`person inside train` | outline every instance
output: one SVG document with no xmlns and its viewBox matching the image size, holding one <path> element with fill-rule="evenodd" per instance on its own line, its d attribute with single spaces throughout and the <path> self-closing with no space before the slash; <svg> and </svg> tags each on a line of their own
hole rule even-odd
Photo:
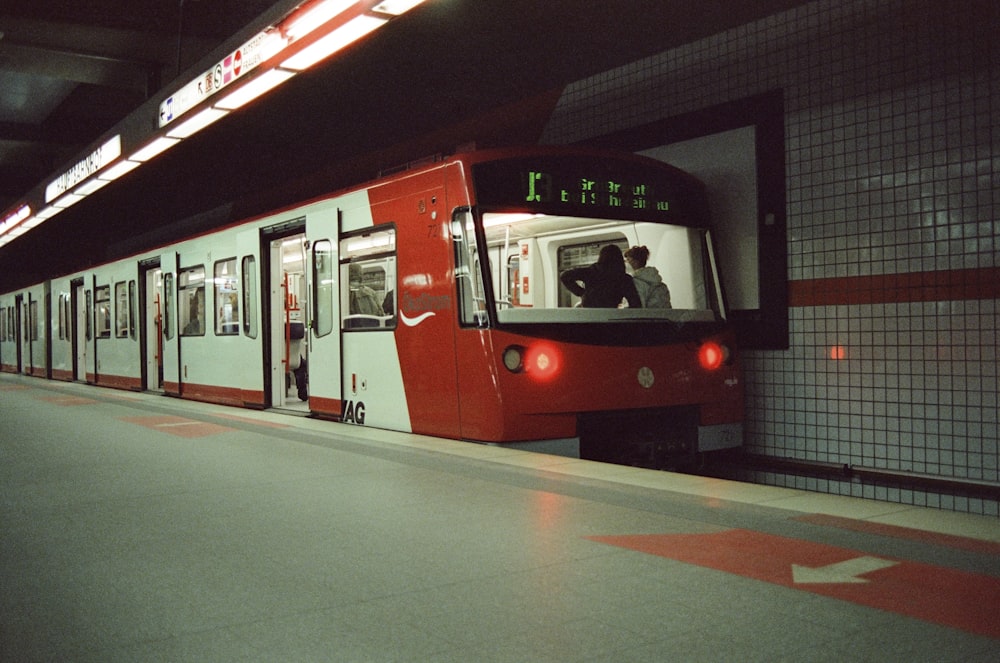
<svg viewBox="0 0 1000 663">
<path fill-rule="evenodd" d="M 202 313 L 204 308 L 203 297 L 200 289 L 194 297 L 189 300 L 189 318 L 183 329 L 182 335 L 191 336 L 204 335 L 204 325 L 202 317 Z"/>
<path fill-rule="evenodd" d="M 657 268 L 646 264 L 650 254 L 648 247 L 644 246 L 633 246 L 625 252 L 624 257 L 632 269 L 632 278 L 644 308 L 671 308 L 670 293 Z"/>
<path fill-rule="evenodd" d="M 361 265 L 351 264 L 349 268 L 349 286 L 350 290 L 349 303 L 349 310 L 351 315 L 361 314 L 375 316 L 381 316 L 383 312 L 382 304 L 374 290 L 363 283 Z"/>
<path fill-rule="evenodd" d="M 630 308 L 641 307 L 641 301 L 633 280 L 626 272 L 621 250 L 615 244 L 607 244 L 601 248 L 597 262 L 587 267 L 569 269 L 561 274 L 560 280 L 568 290 L 582 299 L 582 306 L 588 308 L 619 308 L 623 299 L 627 301 Z"/>
</svg>

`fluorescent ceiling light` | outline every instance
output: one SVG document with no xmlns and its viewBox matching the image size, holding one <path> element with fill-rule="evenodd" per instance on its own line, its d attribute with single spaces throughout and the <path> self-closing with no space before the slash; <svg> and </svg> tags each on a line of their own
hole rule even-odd
<svg viewBox="0 0 1000 663">
<path fill-rule="evenodd" d="M 299 70 L 304 70 L 361 38 L 385 24 L 388 20 L 361 14 L 284 61 L 281 66 L 288 69 Z"/>
<path fill-rule="evenodd" d="M 227 115 L 229 111 L 210 107 L 204 109 L 176 127 L 170 130 L 166 133 L 166 137 L 181 139 L 187 138 L 210 125 L 216 121 Z"/>
<path fill-rule="evenodd" d="M 45 221 L 45 219 L 41 219 L 35 216 L 24 221 L 23 225 L 26 230 L 32 229 L 36 227 Z"/>
<path fill-rule="evenodd" d="M 76 192 L 85 195 L 89 195 L 110 183 L 110 181 L 95 178 L 84 184 L 76 189 Z"/>
<path fill-rule="evenodd" d="M 498 214 L 488 213 L 483 216 L 483 228 L 507 225 L 510 225 L 524 221 L 539 218 L 544 215 L 539 214 L 523 213 L 502 213 Z"/>
<path fill-rule="evenodd" d="M 216 109 L 235 110 L 264 94 L 294 76 L 294 72 L 271 69 L 250 81 L 221 100 L 213 105 Z"/>
<path fill-rule="evenodd" d="M 45 220 L 52 217 L 59 213 L 62 210 L 53 206 L 49 206 L 40 211 L 35 215 L 37 219 Z"/>
<path fill-rule="evenodd" d="M 84 198 L 85 198 L 85 195 L 74 193 L 69 193 L 64 195 L 52 203 L 52 207 L 64 209 L 69 207 L 75 204 Z"/>
<path fill-rule="evenodd" d="M 426 0 L 385 0 L 372 8 L 372 11 L 394 15 L 400 15 L 423 3 Z"/>
<path fill-rule="evenodd" d="M 180 139 L 161 136 L 143 148 L 131 155 L 129 159 L 133 161 L 144 162 L 149 160 L 180 142 Z"/>
<path fill-rule="evenodd" d="M 356 0 L 326 0 L 320 2 L 297 18 L 284 31 L 294 39 L 300 39 L 334 18 L 356 3 Z"/>
<path fill-rule="evenodd" d="M 108 169 L 108 170 L 103 173 L 98 174 L 98 178 L 104 180 L 111 181 L 115 180 L 141 165 L 140 162 L 125 160 Z"/>
</svg>

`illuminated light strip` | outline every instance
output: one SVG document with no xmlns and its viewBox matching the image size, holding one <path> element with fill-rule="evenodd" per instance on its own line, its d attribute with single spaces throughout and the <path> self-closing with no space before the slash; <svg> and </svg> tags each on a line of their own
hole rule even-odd
<svg viewBox="0 0 1000 663">
<path fill-rule="evenodd" d="M 132 161 L 145 162 L 160 154 L 180 142 L 180 139 L 161 136 L 133 154 L 128 159 Z"/>
<path fill-rule="evenodd" d="M 300 71 L 310 67 L 365 36 L 387 23 L 389 19 L 372 17 L 367 15 L 360 15 L 351 20 L 284 61 L 280 66 L 283 68 Z"/>
<path fill-rule="evenodd" d="M 69 193 L 64 195 L 52 203 L 51 207 L 55 208 L 64 209 L 76 204 L 86 196 L 76 193 Z"/>
<path fill-rule="evenodd" d="M 426 1 L 424 0 L 386 0 L 372 8 L 372 11 L 397 16 L 407 12 Z"/>
<path fill-rule="evenodd" d="M 110 180 L 106 180 L 95 178 L 82 185 L 75 190 L 75 192 L 84 195 L 90 195 L 110 183 Z"/>
<path fill-rule="evenodd" d="M 283 31 L 293 39 L 299 39 L 311 33 L 345 11 L 350 7 L 356 4 L 356 0 L 326 0 L 318 3 L 291 21 L 289 25 Z"/>
<path fill-rule="evenodd" d="M 300 71 L 312 66 L 384 25 L 391 19 L 362 14 L 350 20 L 287 59 L 281 66 L 291 71 L 272 69 L 257 76 L 224 98 L 153 141 L 126 159 L 114 163 L 121 155 L 121 135 L 116 135 L 47 186 L 45 201 L 53 203 L 34 216 L 29 224 L 21 223 L 30 216 L 30 206 L 24 205 L 0 223 L 0 245 L 4 244 L 122 176 L 228 114 L 280 85 Z M 257 34 L 207 72 L 195 79 L 161 104 L 159 124 L 162 128 L 226 86 L 237 81 L 302 38 L 359 3 L 354 0 L 321 0 L 316 6 L 286 20 L 290 25 L 280 30 L 270 28 Z M 369 11 L 394 17 L 409 11 L 426 0 L 385 0 L 372 6 Z M 97 176 L 81 186 L 76 186 L 93 175 Z"/>
<path fill-rule="evenodd" d="M 166 136 L 171 138 L 184 139 L 204 129 L 228 114 L 228 110 L 217 109 L 213 107 L 209 107 L 204 109 L 176 127 L 167 131 Z"/>
<path fill-rule="evenodd" d="M 259 76 L 214 104 L 215 109 L 234 110 L 239 108 L 283 83 L 293 76 L 295 72 L 273 69 L 263 73 Z"/>
<path fill-rule="evenodd" d="M 6 232 L 14 226 L 31 216 L 31 208 L 27 205 L 23 205 L 19 209 L 5 218 L 0 224 L 0 233 Z"/>
<path fill-rule="evenodd" d="M 140 162 L 125 160 L 113 166 L 105 172 L 98 175 L 99 179 L 110 181 L 113 181 L 121 177 L 131 171 L 140 166 Z"/>
<path fill-rule="evenodd" d="M 38 219 L 45 220 L 52 217 L 59 213 L 62 210 L 53 206 L 49 206 L 38 212 L 35 216 Z"/>
</svg>

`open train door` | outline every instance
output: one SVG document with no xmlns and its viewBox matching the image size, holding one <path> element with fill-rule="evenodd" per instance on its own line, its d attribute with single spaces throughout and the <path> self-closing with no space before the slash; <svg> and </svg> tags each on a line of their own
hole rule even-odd
<svg viewBox="0 0 1000 663">
<path fill-rule="evenodd" d="M 141 347 L 143 386 L 144 390 L 159 391 L 163 387 L 163 307 L 164 303 L 163 286 L 163 274 L 160 268 L 160 261 L 157 257 L 150 260 L 140 262 L 141 294 L 142 314 L 139 334 Z"/>
<path fill-rule="evenodd" d="M 310 308 L 308 371 L 309 379 L 309 401 L 311 412 L 321 415 L 340 419 L 342 412 L 342 354 L 340 327 L 339 264 L 339 212 L 332 205 L 307 215 L 306 227 L 311 291 Z"/>
<path fill-rule="evenodd" d="M 91 322 L 88 316 L 88 308 L 83 277 L 71 281 L 72 299 L 72 341 L 73 373 L 75 381 L 86 382 L 87 356 L 87 343 L 91 333 L 90 326 Z"/>
<path fill-rule="evenodd" d="M 160 331 L 162 344 L 163 390 L 166 394 L 179 396 L 181 387 L 179 363 L 179 344 L 177 318 L 177 255 L 174 251 L 160 255 L 160 269 L 163 282 L 163 304 L 161 312 L 162 318 Z"/>
</svg>

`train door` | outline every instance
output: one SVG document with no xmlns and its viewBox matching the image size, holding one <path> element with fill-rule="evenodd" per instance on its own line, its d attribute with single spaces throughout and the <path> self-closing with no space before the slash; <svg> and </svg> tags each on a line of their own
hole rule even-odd
<svg viewBox="0 0 1000 663">
<path fill-rule="evenodd" d="M 86 313 L 87 312 L 86 297 L 83 279 L 79 279 L 72 282 L 71 286 L 72 294 L 72 345 L 73 371 L 74 381 L 86 382 L 87 348 L 87 339 L 89 335 L 89 320 Z"/>
<path fill-rule="evenodd" d="M 179 365 L 180 359 L 177 323 L 177 253 L 169 252 L 160 256 L 160 271 L 162 279 L 161 338 L 161 363 L 163 371 L 162 389 L 166 394 L 180 396 L 180 372 Z"/>
<path fill-rule="evenodd" d="M 29 375 L 31 374 L 34 361 L 32 354 L 32 334 L 35 327 L 35 319 L 33 313 L 37 308 L 37 304 L 33 299 L 29 291 L 26 301 L 23 302 L 22 311 L 23 328 L 22 331 L 22 347 L 21 358 L 22 364 L 21 368 L 23 373 Z"/>
<path fill-rule="evenodd" d="M 15 298 L 15 331 L 14 336 L 16 351 L 16 369 L 17 373 L 23 372 L 24 368 L 23 344 L 24 324 L 22 321 L 24 318 L 23 305 L 23 295 L 17 295 Z"/>
<path fill-rule="evenodd" d="M 308 313 L 309 309 L 308 246 L 302 224 L 298 224 L 293 233 L 269 238 L 269 249 L 269 332 L 270 342 L 269 380 L 271 387 L 271 407 L 305 411 L 309 411 L 309 383 L 310 341 Z"/>
<path fill-rule="evenodd" d="M 141 266 L 141 272 L 143 300 L 143 309 L 142 324 L 140 328 L 140 340 L 142 344 L 143 370 L 143 389 L 153 391 L 162 390 L 164 378 L 163 361 L 163 345 L 164 341 L 163 326 L 163 272 L 159 265 L 158 257 L 154 262 Z"/>
<path fill-rule="evenodd" d="M 340 298 L 338 284 L 339 260 L 338 241 L 339 229 L 338 210 L 331 208 L 312 214 L 308 217 L 307 236 L 309 255 L 312 304 L 311 310 L 309 367 L 310 371 L 310 407 L 314 412 L 333 417 L 340 417 L 342 413 L 342 340 L 340 332 Z"/>
</svg>

